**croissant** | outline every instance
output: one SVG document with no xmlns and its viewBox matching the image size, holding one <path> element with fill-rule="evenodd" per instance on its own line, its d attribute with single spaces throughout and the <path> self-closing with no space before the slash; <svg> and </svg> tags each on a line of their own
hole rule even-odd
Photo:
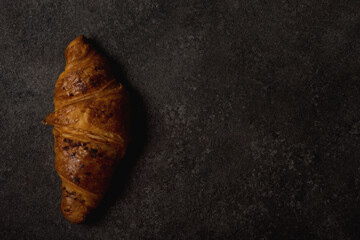
<svg viewBox="0 0 360 240">
<path fill-rule="evenodd" d="M 66 64 L 65 71 L 61 73 L 56 83 L 54 98 L 55 111 L 48 115 L 43 124 L 49 124 L 54 126 L 53 133 L 55 140 L 55 168 L 62 181 L 62 193 L 61 210 L 66 219 L 73 223 L 81 223 L 91 211 L 99 205 L 110 183 L 113 174 L 120 160 L 124 155 L 129 142 L 129 134 L 130 116 L 129 97 L 122 84 L 118 82 L 110 68 L 110 64 L 104 56 L 98 52 L 85 36 L 79 36 L 68 45 L 65 51 Z"/>
</svg>

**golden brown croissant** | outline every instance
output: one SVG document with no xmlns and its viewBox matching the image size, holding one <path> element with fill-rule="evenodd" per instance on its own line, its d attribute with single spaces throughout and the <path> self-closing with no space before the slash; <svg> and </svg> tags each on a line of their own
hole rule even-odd
<svg viewBox="0 0 360 240">
<path fill-rule="evenodd" d="M 109 185 L 115 169 L 120 159 L 124 156 L 129 140 L 129 123 L 130 118 L 128 96 L 123 87 L 116 79 L 106 58 L 97 51 L 84 36 L 79 36 L 68 45 L 65 51 L 66 65 L 65 70 L 59 77 L 56 84 L 54 97 L 55 111 L 47 116 L 43 123 L 54 125 L 53 133 L 55 138 L 55 167 L 62 181 L 62 198 L 61 207 L 64 217 L 74 223 L 84 222 L 86 215 L 100 203 Z"/>
</svg>

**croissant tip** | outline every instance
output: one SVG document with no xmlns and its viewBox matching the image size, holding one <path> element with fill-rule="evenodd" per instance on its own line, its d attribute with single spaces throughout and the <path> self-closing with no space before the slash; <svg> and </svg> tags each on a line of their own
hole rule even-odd
<svg viewBox="0 0 360 240">
<path fill-rule="evenodd" d="M 61 207 L 61 210 L 63 215 L 66 219 L 72 223 L 77 224 L 83 223 L 85 220 L 89 212 L 89 208 L 83 204 L 76 200 L 63 196 Z"/>
<path fill-rule="evenodd" d="M 86 192 L 81 192 L 78 187 L 70 184 L 68 184 L 68 180 L 64 179 L 63 178 L 62 191 L 61 210 L 64 217 L 69 221 L 74 224 L 79 224 L 85 222 L 87 217 L 90 213 L 93 208 L 97 205 L 92 198 L 88 196 Z"/>
<path fill-rule="evenodd" d="M 91 49 L 90 45 L 91 45 L 88 40 L 84 35 L 79 35 L 79 36 L 72 40 L 68 45 L 65 50 L 65 56 L 66 64 L 68 64 L 75 61 L 83 58 L 88 54 Z"/>
<path fill-rule="evenodd" d="M 82 34 L 80 35 L 79 36 L 75 38 L 75 40 L 78 39 L 79 40 L 83 40 L 88 39 Z"/>
<path fill-rule="evenodd" d="M 62 212 L 64 217 L 70 222 L 74 224 L 81 224 L 85 222 L 86 215 L 85 217 L 85 215 L 81 216 L 77 215 L 76 216 L 70 215 L 64 212 Z"/>
</svg>

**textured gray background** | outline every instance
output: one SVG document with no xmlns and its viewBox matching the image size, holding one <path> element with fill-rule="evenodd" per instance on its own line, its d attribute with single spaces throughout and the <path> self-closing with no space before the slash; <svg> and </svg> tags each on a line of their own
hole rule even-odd
<svg viewBox="0 0 360 240">
<path fill-rule="evenodd" d="M 212 1 L 127 0 L 121 1 L 2 1 L 0 5 L 0 198 L 0 238 L 75 239 L 300 239 L 356 239 L 360 233 L 360 81 L 360 2 L 335 0 L 279 1 L 234 0 Z M 134 124 L 136 137 L 114 180 L 109 193 L 100 207 L 85 225 L 72 225 L 63 218 L 60 211 L 60 181 L 54 169 L 53 139 L 50 127 L 41 125 L 41 121 L 53 108 L 54 83 L 64 67 L 64 49 L 70 41 L 82 33 L 97 42 L 114 61 L 114 65 L 132 94 L 136 118 Z"/>
</svg>

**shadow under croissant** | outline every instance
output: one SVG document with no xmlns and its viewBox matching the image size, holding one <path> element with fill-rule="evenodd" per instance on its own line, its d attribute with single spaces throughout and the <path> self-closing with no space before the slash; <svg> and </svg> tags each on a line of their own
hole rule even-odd
<svg viewBox="0 0 360 240">
<path fill-rule="evenodd" d="M 131 113 L 131 140 L 124 158 L 120 162 L 115 172 L 108 190 L 99 206 L 90 213 L 86 220 L 85 224 L 94 224 L 104 218 L 110 207 L 115 204 L 117 198 L 123 196 L 126 186 L 129 184 L 132 170 L 136 162 L 143 150 L 146 144 L 147 134 L 147 130 L 146 113 L 144 103 L 141 97 L 138 93 L 127 80 L 127 75 L 122 65 L 105 53 L 94 40 L 89 40 L 97 49 L 101 53 L 108 58 L 111 67 L 118 80 L 122 83 L 130 95 Z"/>
</svg>

